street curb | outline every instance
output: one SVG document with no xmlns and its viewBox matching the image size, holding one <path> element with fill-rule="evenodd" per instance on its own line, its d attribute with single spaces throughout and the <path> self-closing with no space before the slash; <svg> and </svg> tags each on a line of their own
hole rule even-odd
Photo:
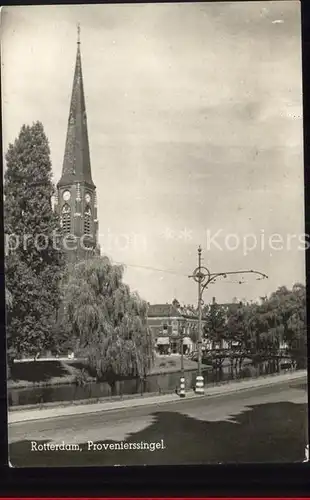
<svg viewBox="0 0 310 500">
<path fill-rule="evenodd" d="M 142 401 L 148 398 L 161 397 L 174 394 L 174 390 L 169 392 L 165 392 L 159 393 L 160 392 L 144 393 L 142 396 L 137 394 L 133 395 L 128 395 L 111 397 L 91 398 L 79 400 L 59 401 L 44 403 L 40 404 L 40 403 L 28 405 L 22 405 L 9 407 L 9 413 L 32 411 L 40 411 L 58 409 L 64 409 L 69 407 L 86 406 L 98 404 L 104 404 L 120 403 L 132 400 L 138 399 Z"/>
<path fill-rule="evenodd" d="M 237 387 L 232 390 L 228 391 L 224 391 L 213 393 L 206 393 L 205 392 L 204 397 L 208 396 L 209 397 L 216 397 L 227 394 L 227 395 L 239 392 L 256 389 L 265 388 L 271 387 L 278 384 L 282 384 L 284 383 L 297 381 L 299 379 L 305 379 L 307 384 L 307 373 L 303 373 L 305 374 L 300 374 L 297 376 L 279 380 L 273 380 L 267 381 L 263 384 L 244 387 Z"/>
<path fill-rule="evenodd" d="M 61 410 L 70 407 L 84 406 L 98 404 L 108 404 L 117 403 L 119 404 L 130 400 L 131 401 L 138 399 L 142 401 L 155 397 L 160 398 L 174 395 L 175 391 L 174 390 L 160 392 L 144 393 L 143 395 L 133 394 L 126 394 L 122 396 L 106 397 L 96 397 L 78 400 L 57 401 L 24 405 L 9 406 L 9 413 L 33 411 L 37 411 L 52 410 L 57 408 Z M 270 375 L 266 375 L 254 378 L 244 379 L 238 379 L 220 383 L 213 385 L 205 386 L 206 393 L 215 388 L 222 391 L 227 389 L 234 390 L 233 386 L 241 384 L 259 381 L 263 381 L 276 378 L 282 376 L 289 377 L 302 376 L 301 373 L 307 373 L 304 369 L 290 373 L 286 373 Z M 187 393 L 189 398 L 192 393 L 188 391 Z"/>
<path fill-rule="evenodd" d="M 307 372 L 304 371 L 293 374 L 289 374 L 286 376 L 265 378 L 261 380 L 259 384 L 244 385 L 244 382 L 234 383 L 234 387 L 230 386 L 223 386 L 219 387 L 213 392 L 211 388 L 202 395 L 198 395 L 194 393 L 187 394 L 185 398 L 181 398 L 175 394 L 168 394 L 161 396 L 146 397 L 141 400 L 133 399 L 131 405 L 126 405 L 126 401 L 120 401 L 116 403 L 109 402 L 103 403 L 94 403 L 87 405 L 75 405 L 59 408 L 60 412 L 55 415 L 51 415 L 49 409 L 45 409 L 18 411 L 8 412 L 8 424 L 11 425 L 29 421 L 44 420 L 72 416 L 112 411 L 124 410 L 129 409 L 146 406 L 151 406 L 172 403 L 182 402 L 194 399 L 203 398 L 210 398 L 228 395 L 233 393 L 273 386 L 280 383 L 292 382 L 299 379 L 307 378 Z M 70 408 L 72 412 L 61 411 Z M 80 407 L 80 411 L 73 411 Z M 147 400 L 152 398 L 152 402 Z M 32 414 L 36 412 L 36 416 Z"/>
</svg>

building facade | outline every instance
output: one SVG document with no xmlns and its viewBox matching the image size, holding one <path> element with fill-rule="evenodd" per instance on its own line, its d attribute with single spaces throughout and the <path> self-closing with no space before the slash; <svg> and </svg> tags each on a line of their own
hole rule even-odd
<svg viewBox="0 0 310 500">
<path fill-rule="evenodd" d="M 90 255 L 99 254 L 98 239 L 98 230 L 97 207 L 96 187 L 92 179 L 86 108 L 84 90 L 82 70 L 80 40 L 80 33 L 78 27 L 78 35 L 76 59 L 67 129 L 64 157 L 61 177 L 57 185 L 57 193 L 55 207 L 59 216 L 64 238 L 64 245 L 68 262 L 73 263 L 86 258 Z"/>
<path fill-rule="evenodd" d="M 155 345 L 158 352 L 162 354 L 175 353 L 181 353 L 182 347 L 182 336 L 183 338 L 183 353 L 189 354 L 197 350 L 198 330 L 198 315 L 196 309 L 172 303 L 174 304 L 159 304 L 149 305 L 148 314 L 148 324 L 152 332 Z M 205 351 L 227 349 L 234 347 L 232 342 L 221 339 L 218 342 L 209 340 L 204 331 L 205 319 L 202 317 L 202 350 Z M 231 303 L 219 304 L 226 316 Z M 212 304 L 217 303 L 213 297 Z"/>
<path fill-rule="evenodd" d="M 198 331 L 198 317 L 196 313 L 190 309 L 185 307 L 179 307 L 173 304 L 156 304 L 149 305 L 148 314 L 148 324 L 151 330 L 157 351 L 161 354 L 180 354 L 182 349 L 183 342 L 183 354 L 190 354 L 195 348 Z"/>
</svg>

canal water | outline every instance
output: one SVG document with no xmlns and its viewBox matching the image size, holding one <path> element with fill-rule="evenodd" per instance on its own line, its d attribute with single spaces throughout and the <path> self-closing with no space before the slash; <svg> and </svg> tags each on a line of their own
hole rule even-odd
<svg viewBox="0 0 310 500">
<path fill-rule="evenodd" d="M 112 389 L 108 382 L 86 382 L 85 385 L 68 384 L 53 386 L 38 387 L 34 386 L 25 388 L 10 388 L 8 392 L 8 403 L 10 407 L 37 404 L 57 402 L 69 402 L 89 399 L 108 398 L 115 396 L 121 397 L 136 394 L 153 393 L 162 394 L 172 392 L 177 389 L 179 389 L 181 372 L 179 371 L 169 373 L 149 375 L 144 381 L 134 378 L 116 381 L 112 392 Z M 232 380 L 232 375 L 230 366 L 227 363 L 220 372 L 210 367 L 204 369 L 202 373 L 204 377 L 205 385 L 210 386 Z M 263 375 L 264 371 L 259 370 L 248 363 L 238 378 L 241 379 Z M 197 373 L 197 369 L 185 371 L 185 389 L 189 391 L 194 389 Z"/>
<path fill-rule="evenodd" d="M 15 406 L 36 404 L 52 402 L 68 402 L 94 398 L 99 398 L 146 393 L 167 393 L 179 388 L 181 372 L 173 372 L 164 374 L 150 375 L 142 382 L 138 379 L 128 379 L 116 382 L 114 389 L 112 394 L 111 386 L 106 382 L 89 382 L 82 386 L 78 386 L 74 384 L 69 384 L 56 386 L 17 388 L 13 388 L 9 389 L 8 400 L 9 406 Z M 186 390 L 194 389 L 197 370 L 185 371 L 185 382 Z M 206 384 L 216 383 L 218 375 L 209 369 L 202 371 Z M 227 372 L 221 374 L 221 381 L 229 380 L 231 375 Z"/>
</svg>

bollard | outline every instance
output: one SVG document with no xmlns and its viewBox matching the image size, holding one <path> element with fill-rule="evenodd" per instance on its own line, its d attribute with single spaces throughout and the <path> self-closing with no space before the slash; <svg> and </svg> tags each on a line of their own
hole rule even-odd
<svg viewBox="0 0 310 500">
<path fill-rule="evenodd" d="M 203 395 L 204 393 L 204 380 L 203 376 L 197 376 L 196 378 L 196 382 L 195 393 L 199 395 Z"/>
<path fill-rule="evenodd" d="M 305 462 L 309 462 L 309 444 L 308 444 L 305 449 L 305 459 L 303 460 L 304 464 Z"/>
<path fill-rule="evenodd" d="M 180 387 L 179 396 L 181 397 L 185 397 L 185 379 L 186 378 L 182 377 L 180 379 Z"/>
</svg>

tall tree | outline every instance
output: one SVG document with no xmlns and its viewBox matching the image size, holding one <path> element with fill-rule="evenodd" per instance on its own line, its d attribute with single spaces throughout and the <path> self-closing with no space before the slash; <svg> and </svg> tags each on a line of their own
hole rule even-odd
<svg viewBox="0 0 310 500">
<path fill-rule="evenodd" d="M 267 298 L 265 298 L 259 308 L 260 314 L 258 324 L 260 343 L 260 350 L 265 353 L 265 358 L 269 360 L 269 365 L 276 363 L 278 366 L 283 351 L 279 349 L 286 342 L 288 346 L 288 352 L 298 367 L 305 366 L 306 362 L 306 301 L 305 286 L 296 284 L 291 291 L 283 286 L 279 288 Z"/>
<path fill-rule="evenodd" d="M 216 373 L 216 378 L 222 379 L 223 365 L 227 355 L 226 350 L 223 350 L 223 341 L 227 340 L 227 327 L 226 329 L 227 318 L 225 308 L 221 305 L 217 304 L 214 299 L 208 309 L 204 311 L 204 319 L 205 321 L 203 329 L 203 337 L 211 342 L 212 350 L 216 349 L 212 354 L 212 363 Z"/>
<path fill-rule="evenodd" d="M 89 364 L 96 372 L 98 379 L 106 379 L 110 384 L 113 390 L 117 378 L 125 376 L 138 376 L 142 381 L 149 372 L 154 362 L 154 347 L 151 333 L 147 325 L 147 303 L 141 299 L 136 293 L 131 293 L 129 287 L 123 281 L 123 270 L 122 266 L 113 265 L 107 257 L 95 257 L 90 260 L 84 261 L 76 265 L 70 277 L 65 290 L 65 319 L 72 329 L 72 334 L 76 340 L 80 350 L 88 359 Z"/>
<path fill-rule="evenodd" d="M 4 225 L 6 244 L 6 253 L 5 264 L 7 295 L 10 299 L 10 305 L 7 309 L 7 322 L 8 354 L 10 359 L 23 354 L 35 356 L 43 350 L 48 349 L 53 341 L 52 335 L 56 311 L 59 305 L 60 297 L 59 285 L 63 270 L 64 262 L 60 242 L 60 229 L 57 217 L 52 208 L 52 197 L 54 190 L 48 141 L 41 123 L 37 122 L 30 126 L 23 125 L 14 144 L 10 144 L 6 156 L 6 166 L 4 188 L 5 201 L 4 206 Z"/>
<path fill-rule="evenodd" d="M 240 373 L 244 362 L 253 343 L 253 321 L 256 316 L 256 309 L 255 305 L 249 304 L 242 302 L 235 302 L 230 305 L 227 312 L 227 333 L 231 347 L 230 354 L 232 375 Z"/>
<path fill-rule="evenodd" d="M 298 283 L 293 286 L 292 290 L 288 290 L 284 287 L 277 290 L 270 298 L 278 309 L 280 314 L 283 327 L 282 340 L 288 344 L 288 352 L 295 363 L 297 368 L 305 368 L 307 365 L 307 331 L 306 308 L 306 290 L 304 285 Z"/>
<path fill-rule="evenodd" d="M 218 304 L 214 301 L 213 302 L 205 313 L 205 317 L 204 318 L 205 322 L 203 332 L 204 337 L 211 341 L 213 348 L 221 345 L 223 340 L 226 340 L 227 336 L 226 321 L 227 319 L 225 310 L 223 306 Z"/>
<path fill-rule="evenodd" d="M 256 307 L 255 328 L 256 335 L 253 340 L 255 345 L 256 357 L 259 363 L 265 363 L 268 371 L 274 372 L 279 370 L 281 340 L 284 332 L 283 319 L 279 308 L 272 298 L 268 298 Z"/>
</svg>

